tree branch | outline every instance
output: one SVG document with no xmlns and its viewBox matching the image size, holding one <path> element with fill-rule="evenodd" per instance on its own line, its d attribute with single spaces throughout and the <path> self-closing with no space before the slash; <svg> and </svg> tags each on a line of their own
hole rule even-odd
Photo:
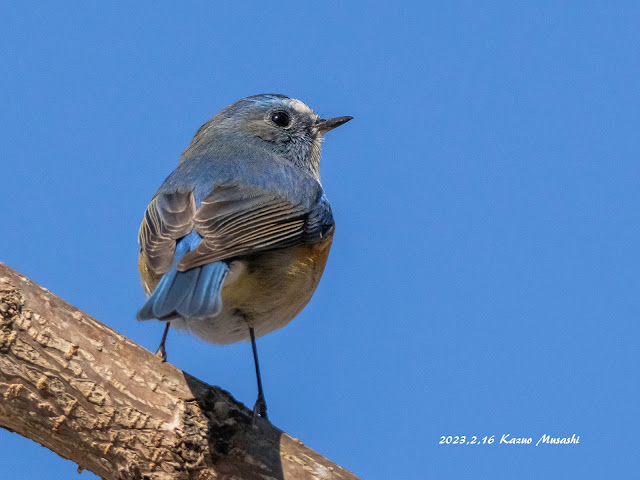
<svg viewBox="0 0 640 480">
<path fill-rule="evenodd" d="M 261 418 L 251 427 L 252 412 L 221 389 L 209 386 L 168 363 L 163 363 L 153 354 L 61 299 L 4 264 L 0 263 L 0 426 L 32 439 L 62 456 L 108 480 L 151 479 L 261 479 L 328 479 L 353 480 L 357 477 L 313 451 Z"/>
</svg>

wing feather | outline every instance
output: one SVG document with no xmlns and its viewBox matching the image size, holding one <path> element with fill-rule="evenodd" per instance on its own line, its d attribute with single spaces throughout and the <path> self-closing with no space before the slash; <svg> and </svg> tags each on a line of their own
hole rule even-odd
<svg viewBox="0 0 640 480">
<path fill-rule="evenodd" d="M 162 193 L 157 194 L 148 206 L 139 231 L 139 243 L 141 247 L 141 252 L 150 270 L 156 274 L 163 274 L 169 271 L 173 262 L 176 245 L 176 240 L 186 235 L 192 231 L 194 226 L 194 216 L 196 212 L 195 200 L 192 191 L 184 192 Z"/>
<path fill-rule="evenodd" d="M 303 206 L 294 204 L 276 194 L 255 187 L 236 185 L 217 186 L 202 202 L 194 217 L 194 227 L 203 240 L 196 249 L 186 254 L 178 264 L 178 269 L 182 271 L 206 264 L 260 251 L 290 246 L 302 243 L 305 230 L 305 224 L 308 213 Z"/>
</svg>

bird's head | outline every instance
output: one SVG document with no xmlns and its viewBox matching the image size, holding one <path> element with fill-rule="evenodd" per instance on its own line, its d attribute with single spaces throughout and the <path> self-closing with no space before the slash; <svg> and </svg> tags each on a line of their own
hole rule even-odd
<svg viewBox="0 0 640 480">
<path fill-rule="evenodd" d="M 199 129 L 187 150 L 183 153 L 183 157 L 201 153 L 210 143 L 221 144 L 216 146 L 223 149 L 240 147 L 245 144 L 258 145 L 267 150 L 281 156 L 302 168 L 309 169 L 318 176 L 320 156 L 320 148 L 323 135 L 329 131 L 347 122 L 353 118 L 349 116 L 322 119 L 301 101 L 279 94 L 261 94 L 244 98 L 223 109 Z"/>
</svg>

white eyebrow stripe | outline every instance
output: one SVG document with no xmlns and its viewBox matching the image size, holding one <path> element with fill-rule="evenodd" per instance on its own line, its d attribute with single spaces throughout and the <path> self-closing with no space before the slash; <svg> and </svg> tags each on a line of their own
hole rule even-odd
<svg viewBox="0 0 640 480">
<path fill-rule="evenodd" d="M 301 114 L 314 115 L 314 112 L 305 104 L 299 100 L 295 99 L 287 99 L 282 101 L 284 104 L 294 109 Z"/>
</svg>

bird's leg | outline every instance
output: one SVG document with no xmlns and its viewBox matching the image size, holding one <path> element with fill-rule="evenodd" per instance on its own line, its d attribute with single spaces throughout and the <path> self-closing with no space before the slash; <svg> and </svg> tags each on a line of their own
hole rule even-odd
<svg viewBox="0 0 640 480">
<path fill-rule="evenodd" d="M 161 340 L 160 344 L 158 348 L 154 354 L 161 358 L 162 362 L 166 362 L 167 356 L 166 352 L 165 345 L 166 340 L 170 326 L 170 322 L 168 321 L 167 320 L 165 327 Z"/>
<path fill-rule="evenodd" d="M 258 392 L 258 397 L 254 406 L 253 412 L 253 416 L 252 425 L 255 425 L 255 421 L 258 414 L 263 418 L 268 419 L 267 414 L 267 409 L 263 391 L 260 372 L 255 337 L 253 327 L 249 327 L 251 341 L 254 359 L 257 380 Z"/>
</svg>

